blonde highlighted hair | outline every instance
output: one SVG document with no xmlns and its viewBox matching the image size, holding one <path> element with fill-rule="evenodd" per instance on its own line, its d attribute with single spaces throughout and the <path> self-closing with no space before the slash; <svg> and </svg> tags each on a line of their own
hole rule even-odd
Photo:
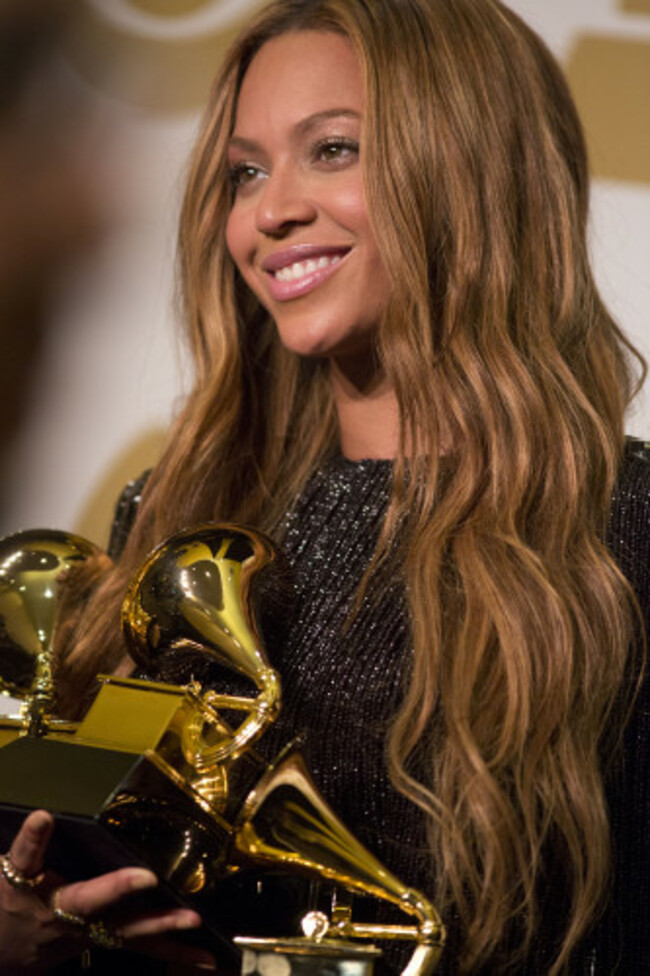
<svg viewBox="0 0 650 976">
<path fill-rule="evenodd" d="M 539 923 L 541 886 L 550 851 L 564 862 L 568 895 L 565 929 L 548 970 L 559 974 L 599 908 L 609 871 L 608 828 L 600 755 L 603 731 L 624 690 L 634 622 L 634 598 L 603 543 L 611 497 L 622 457 L 624 412 L 633 392 L 633 352 L 600 300 L 590 269 L 585 236 L 588 202 L 587 162 L 580 123 L 561 72 L 540 39 L 510 10 L 494 0 L 275 0 L 257 16 L 230 50 L 214 87 L 190 171 L 180 230 L 180 262 L 185 318 L 196 365 L 196 384 L 172 431 L 166 453 L 152 474 L 123 557 L 97 590 L 60 667 L 72 700 L 98 669 L 117 665 L 125 653 L 117 635 L 117 614 L 126 583 L 143 555 L 166 535 L 203 519 L 228 517 L 272 529 L 320 461 L 337 449 L 336 420 L 325 363 L 301 360 L 282 348 L 268 316 L 242 283 L 226 250 L 224 227 L 231 204 L 225 149 L 233 124 L 238 89 L 249 62 L 264 42 L 287 31 L 334 31 L 348 37 L 360 59 L 366 96 L 362 152 L 368 211 L 392 284 L 392 298 L 377 339 L 377 359 L 396 391 L 402 427 L 392 497 L 377 558 L 384 556 L 399 524 L 414 646 L 412 678 L 388 738 L 387 759 L 395 784 L 426 812 L 437 888 L 428 895 L 458 912 L 463 928 L 460 972 L 471 972 L 493 957 L 507 938 L 512 964 L 527 954 Z M 425 780 L 411 773 L 414 755 L 428 756 Z"/>
</svg>

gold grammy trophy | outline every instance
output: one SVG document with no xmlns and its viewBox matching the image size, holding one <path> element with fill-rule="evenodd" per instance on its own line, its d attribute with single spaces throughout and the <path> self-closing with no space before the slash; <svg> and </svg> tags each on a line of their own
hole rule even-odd
<svg viewBox="0 0 650 976">
<path fill-rule="evenodd" d="M 58 635 L 61 593 L 80 562 L 100 554 L 89 542 L 66 533 L 43 530 L 20 533 L 0 541 L 0 689 L 23 700 L 20 714 L 0 719 L 0 832 L 5 845 L 27 811 L 41 806 L 53 812 L 57 823 L 48 865 L 71 880 L 126 864 L 145 864 L 159 875 L 161 896 L 199 910 L 209 937 L 232 951 L 233 936 L 250 935 L 256 899 L 270 880 L 273 902 L 282 901 L 298 878 L 324 883 L 330 894 L 327 910 L 305 911 L 299 920 L 303 935 L 288 930 L 266 939 L 240 939 L 249 960 L 261 952 L 280 952 L 294 958 L 310 957 L 310 972 L 317 971 L 316 958 L 372 959 L 373 948 L 362 950 L 356 940 L 407 940 L 416 944 L 405 973 L 423 976 L 435 968 L 444 943 L 444 930 L 436 911 L 422 895 L 400 882 L 346 829 L 319 794 L 295 745 L 289 744 L 272 764 L 263 761 L 253 745 L 279 714 L 281 680 L 268 661 L 261 633 L 273 630 L 286 608 L 286 574 L 279 551 L 264 534 L 231 524 L 208 524 L 176 535 L 153 551 L 133 579 L 122 608 L 123 631 L 135 663 L 148 672 L 162 655 L 201 654 L 249 680 L 258 693 L 252 697 L 203 690 L 197 681 L 181 686 L 136 679 L 99 676 L 99 693 L 79 724 L 53 717 L 52 649 Z M 408 924 L 366 924 L 352 919 L 352 894 L 389 902 L 411 917 Z"/>
</svg>

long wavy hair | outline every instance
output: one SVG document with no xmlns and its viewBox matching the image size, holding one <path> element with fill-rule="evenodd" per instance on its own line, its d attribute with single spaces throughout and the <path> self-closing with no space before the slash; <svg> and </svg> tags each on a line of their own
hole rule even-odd
<svg viewBox="0 0 650 976">
<path fill-rule="evenodd" d="M 232 201 L 225 157 L 242 76 L 262 43 L 289 30 L 334 31 L 347 36 L 361 61 L 366 110 L 361 143 L 367 206 L 392 286 L 392 297 L 377 338 L 377 359 L 398 397 L 401 430 L 391 500 L 375 560 L 382 560 L 398 537 L 410 608 L 414 656 L 408 688 L 387 740 L 387 761 L 396 786 L 426 812 L 439 904 L 455 906 L 463 928 L 460 971 L 468 973 L 490 959 L 507 939 L 512 962 L 526 954 L 539 924 L 541 887 L 550 850 L 563 861 L 567 899 L 565 927 L 548 972 L 560 973 L 599 908 L 607 879 L 609 834 L 602 773 L 603 731 L 625 691 L 634 621 L 634 597 L 602 541 L 624 444 L 624 411 L 634 391 L 634 353 L 597 295 L 587 255 L 588 173 L 581 126 L 562 74 L 540 38 L 497 0 L 275 0 L 255 18 L 229 52 L 212 92 L 190 169 L 180 228 L 180 276 L 187 334 L 196 366 L 196 383 L 172 430 L 166 453 L 151 475 L 123 557 L 95 591 L 60 666 L 68 712 L 97 669 L 119 666 L 126 654 L 118 636 L 118 609 L 128 579 L 144 554 L 166 535 L 206 518 L 234 518 L 272 529 L 320 461 L 337 450 L 336 418 L 325 362 L 302 360 L 281 347 L 271 319 L 243 284 L 226 249 L 224 229 Z"/>
</svg>

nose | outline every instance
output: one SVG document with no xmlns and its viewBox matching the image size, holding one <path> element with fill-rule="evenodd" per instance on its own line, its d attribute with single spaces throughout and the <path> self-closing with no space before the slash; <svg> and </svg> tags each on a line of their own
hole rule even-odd
<svg viewBox="0 0 650 976">
<path fill-rule="evenodd" d="M 304 176 L 293 167 L 276 167 L 266 178 L 257 206 L 256 221 L 258 230 L 263 234 L 274 237 L 284 236 L 293 226 L 309 224 L 315 219 L 317 210 L 316 205 L 310 197 Z"/>
</svg>

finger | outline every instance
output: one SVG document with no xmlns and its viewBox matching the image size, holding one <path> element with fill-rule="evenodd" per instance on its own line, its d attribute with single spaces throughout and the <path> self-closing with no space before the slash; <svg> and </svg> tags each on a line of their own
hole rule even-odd
<svg viewBox="0 0 650 976">
<path fill-rule="evenodd" d="M 198 928 L 201 924 L 201 917 L 197 912 L 187 909 L 173 909 L 167 911 L 155 913 L 150 915 L 137 917 L 120 925 L 117 932 L 125 938 L 133 938 L 157 935 L 167 932 Z"/>
<path fill-rule="evenodd" d="M 57 899 L 58 907 L 67 912 L 83 917 L 87 917 L 101 913 L 131 893 L 155 887 L 158 879 L 154 873 L 146 869 L 133 867 L 120 869 L 89 880 L 68 885 L 58 890 Z"/>
<path fill-rule="evenodd" d="M 54 827 L 54 821 L 51 815 L 42 809 L 32 812 L 24 821 L 10 848 L 9 855 L 12 864 L 20 871 L 28 877 L 38 874 L 42 869 L 44 855 Z"/>
</svg>

